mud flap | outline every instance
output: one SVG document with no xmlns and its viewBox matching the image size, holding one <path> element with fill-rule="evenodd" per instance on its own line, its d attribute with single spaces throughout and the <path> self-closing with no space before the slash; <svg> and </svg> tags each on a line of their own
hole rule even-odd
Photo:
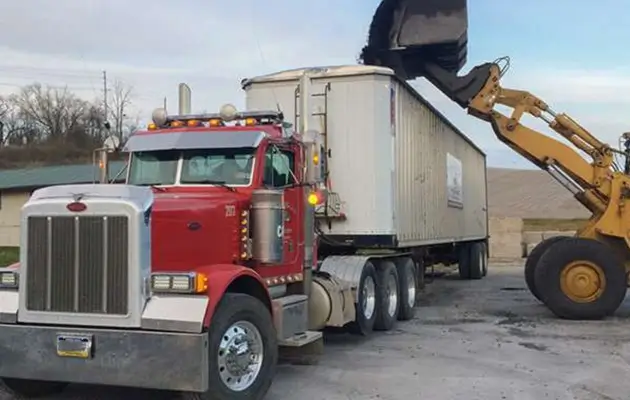
<svg viewBox="0 0 630 400">
<path fill-rule="evenodd" d="M 362 62 L 367 65 L 377 65 L 392 68 L 402 79 L 413 79 L 425 75 L 424 68 L 425 64 L 434 64 L 449 72 L 458 73 L 467 61 L 467 33 L 468 27 L 467 0 L 383 0 L 375 12 L 370 28 L 367 45 L 363 49 L 361 55 Z"/>
</svg>

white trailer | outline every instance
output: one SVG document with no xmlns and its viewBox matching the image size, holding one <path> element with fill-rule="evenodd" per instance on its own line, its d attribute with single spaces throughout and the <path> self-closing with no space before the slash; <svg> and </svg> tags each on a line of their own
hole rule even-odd
<svg viewBox="0 0 630 400">
<path fill-rule="evenodd" d="M 487 257 L 488 220 L 485 154 L 405 81 L 400 80 L 389 68 L 355 65 L 333 67 L 296 69 L 243 80 L 242 85 L 246 93 L 246 106 L 248 110 L 282 109 L 286 119 L 299 124 L 298 106 L 300 77 L 307 71 L 311 79 L 309 126 L 324 133 L 326 145 L 330 195 L 328 203 L 318 211 L 318 216 L 326 221 L 319 226 L 328 240 L 323 243 L 322 250 L 339 254 L 339 249 L 332 249 L 330 243 L 343 244 L 354 249 L 385 248 L 409 250 L 426 255 L 422 261 L 446 262 L 458 260 L 459 249 L 478 242 Z"/>
</svg>

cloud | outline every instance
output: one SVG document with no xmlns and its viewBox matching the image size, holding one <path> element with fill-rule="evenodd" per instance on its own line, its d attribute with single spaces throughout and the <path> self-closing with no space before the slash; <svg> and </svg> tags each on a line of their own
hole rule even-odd
<svg viewBox="0 0 630 400">
<path fill-rule="evenodd" d="M 57 86 L 65 86 L 87 99 L 102 98 L 102 71 L 106 70 L 110 82 L 121 80 L 134 87 L 136 113 L 148 119 L 152 109 L 162 105 L 164 97 L 168 98 L 170 108 L 176 108 L 177 84 L 185 80 L 193 88 L 193 111 L 216 110 L 227 101 L 243 107 L 244 95 L 239 86 L 242 78 L 296 67 L 353 63 L 364 42 L 372 15 L 380 0 L 299 2 L 287 0 L 235 0 L 228 4 L 201 0 L 135 0 L 131 2 L 119 0 L 58 0 L 51 2 L 40 0 L 25 0 L 21 2 L 0 2 L 0 94 L 6 94 L 34 81 Z M 630 106 L 630 69 L 575 69 L 552 64 L 551 60 L 541 64 L 518 61 L 513 57 L 512 67 L 505 79 L 505 85 L 530 91 L 541 97 L 557 111 L 565 111 L 604 140 L 614 144 L 619 133 L 630 129 L 625 120 L 626 109 Z M 413 83 L 421 93 L 488 153 L 490 164 L 528 165 L 522 158 L 496 139 L 488 124 L 471 117 L 426 82 L 419 80 Z M 550 133 L 541 122 L 533 127 Z"/>
</svg>

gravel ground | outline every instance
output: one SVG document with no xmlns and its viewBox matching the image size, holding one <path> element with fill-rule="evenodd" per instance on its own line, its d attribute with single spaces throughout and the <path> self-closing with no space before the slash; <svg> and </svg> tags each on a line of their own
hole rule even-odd
<svg viewBox="0 0 630 400">
<path fill-rule="evenodd" d="M 449 275 L 438 278 L 428 286 L 416 319 L 398 325 L 393 331 L 375 334 L 367 339 L 341 334 L 327 334 L 324 354 L 315 365 L 302 366 L 287 364 L 281 365 L 275 382 L 266 400 L 369 400 L 427 399 L 438 400 L 550 399 L 593 400 L 627 400 L 630 389 L 630 344 L 628 332 L 630 325 L 630 301 L 625 303 L 614 318 L 593 322 L 572 322 L 555 319 L 546 308 L 537 302 L 526 289 L 520 265 L 492 264 L 488 277 L 481 281 L 460 281 Z M 59 399 L 146 399 L 157 400 L 170 397 L 161 393 L 123 389 L 73 386 Z M 9 396 L 0 394 L 0 400 L 12 400 Z"/>
</svg>

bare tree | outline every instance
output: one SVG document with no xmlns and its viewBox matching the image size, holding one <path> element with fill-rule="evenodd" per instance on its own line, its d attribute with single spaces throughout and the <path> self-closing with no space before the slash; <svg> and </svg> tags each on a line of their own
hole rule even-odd
<svg viewBox="0 0 630 400">
<path fill-rule="evenodd" d="M 133 88 L 124 84 L 121 80 L 117 80 L 113 82 L 111 100 L 108 105 L 108 118 L 110 121 L 112 131 L 116 135 L 122 140 L 127 133 L 126 131 L 127 125 L 133 125 L 128 115 L 129 110 L 133 103 Z"/>
<path fill-rule="evenodd" d="M 60 140 L 71 134 L 75 135 L 81 130 L 85 117 L 90 109 L 90 103 L 78 98 L 66 88 L 62 89 L 43 88 L 39 83 L 23 87 L 22 92 L 11 97 L 12 101 L 19 110 L 19 118 L 26 123 L 36 125 L 40 137 L 29 139 L 50 140 Z"/>
</svg>

